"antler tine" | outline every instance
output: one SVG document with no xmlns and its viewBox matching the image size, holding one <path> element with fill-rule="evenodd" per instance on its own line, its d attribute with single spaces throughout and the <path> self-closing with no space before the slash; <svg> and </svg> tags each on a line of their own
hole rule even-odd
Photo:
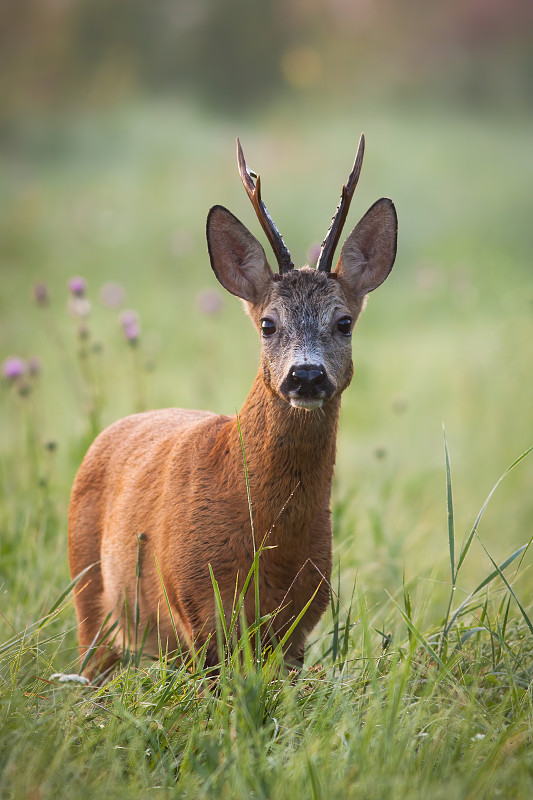
<svg viewBox="0 0 533 800">
<path fill-rule="evenodd" d="M 237 155 L 239 171 L 242 182 L 255 210 L 256 214 L 272 248 L 278 262 L 280 275 L 294 268 L 289 251 L 286 246 L 269 213 L 261 199 L 261 189 L 260 176 L 252 172 L 247 166 L 239 139 L 237 137 Z M 254 184 L 252 176 L 257 178 L 254 186 Z"/>
<path fill-rule="evenodd" d="M 316 269 L 330 273 L 334 254 L 349 210 L 353 194 L 357 185 L 361 170 L 364 153 L 365 141 L 363 132 L 360 138 L 357 152 L 353 167 L 347 182 L 342 188 L 341 198 L 335 214 L 333 218 L 329 229 L 323 242 Z"/>
</svg>

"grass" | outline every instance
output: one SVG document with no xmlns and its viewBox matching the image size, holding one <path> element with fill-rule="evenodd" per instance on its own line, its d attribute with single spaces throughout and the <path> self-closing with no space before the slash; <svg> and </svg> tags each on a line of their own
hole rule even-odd
<svg viewBox="0 0 533 800">
<path fill-rule="evenodd" d="M 284 675 L 277 652 L 259 664 L 243 643 L 240 657 L 227 651 L 215 692 L 199 666 L 169 664 L 164 657 L 152 665 L 127 664 L 102 688 L 60 683 L 51 672 L 67 653 L 65 623 L 71 611 L 66 589 L 45 618 L 14 637 L 0 651 L 3 678 L 1 760 L 3 775 L 3 797 L 106 796 L 182 795 L 200 797 L 292 797 L 295 790 L 303 797 L 394 797 L 401 791 L 411 797 L 452 794 L 457 797 L 528 796 L 531 789 L 531 623 L 523 608 L 520 615 L 511 606 L 515 594 L 504 577 L 502 565 L 487 583 L 494 592 L 476 591 L 457 624 L 425 634 L 417 618 L 420 613 L 405 587 L 402 604 L 393 602 L 386 635 L 376 630 L 376 620 L 361 588 L 354 595 L 348 612 L 333 594 L 331 616 L 309 655 L 307 668 L 298 678 Z"/>
<path fill-rule="evenodd" d="M 369 106 L 317 118 L 310 110 L 279 108 L 274 114 L 234 126 L 188 107 L 150 106 L 117 109 L 92 118 L 26 119 L 2 153 L 1 232 L 0 357 L 40 355 L 42 372 L 0 386 L 0 798 L 185 796 L 189 797 L 432 798 L 530 797 L 533 784 L 531 554 L 533 456 L 523 455 L 532 444 L 530 348 L 533 302 L 529 200 L 532 175 L 529 118 L 469 117 L 451 109 L 379 109 Z M 258 664 L 243 642 L 241 659 L 228 653 L 216 692 L 199 666 L 129 660 L 103 689 L 62 683 L 51 675 L 76 669 L 76 634 L 66 555 L 66 514 L 72 478 L 94 433 L 113 419 L 141 408 L 174 405 L 234 413 L 249 390 L 257 361 L 257 341 L 237 303 L 219 293 L 212 313 L 202 291 L 218 289 L 207 265 L 203 229 L 208 206 L 221 201 L 258 233 L 234 166 L 234 135 L 239 134 L 249 163 L 263 174 L 263 194 L 297 262 L 326 229 L 362 128 L 367 136 L 367 154 L 352 220 L 385 193 L 395 198 L 400 220 L 399 258 L 389 282 L 372 297 L 354 338 L 356 376 L 343 401 L 334 498 L 334 572 L 331 608 L 311 637 L 302 676 L 285 676 L 277 653 Z M 76 273 L 88 279 L 89 316 L 72 315 L 65 283 Z M 139 311 L 141 331 L 137 344 L 126 341 L 116 316 L 126 307 Z M 119 310 L 100 301 L 100 287 L 112 280 L 124 285 L 128 296 Z M 47 282 L 51 303 L 37 307 L 31 296 L 36 281 Z"/>
</svg>

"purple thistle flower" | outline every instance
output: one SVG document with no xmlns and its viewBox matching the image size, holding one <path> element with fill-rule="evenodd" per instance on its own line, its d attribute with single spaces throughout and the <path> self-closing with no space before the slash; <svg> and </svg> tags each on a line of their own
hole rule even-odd
<svg viewBox="0 0 533 800">
<path fill-rule="evenodd" d="M 123 326 L 124 335 L 128 342 L 135 343 L 138 339 L 140 335 L 140 328 L 138 323 L 130 323 Z"/>
<path fill-rule="evenodd" d="M 120 323 L 122 326 L 124 335 L 127 341 L 132 344 L 136 344 L 140 336 L 140 327 L 138 321 L 138 316 L 136 312 L 131 310 L 123 311 L 119 318 Z"/>
<path fill-rule="evenodd" d="M 126 326 L 126 325 L 138 322 L 138 315 L 135 311 L 131 310 L 126 310 L 121 313 L 119 317 L 119 321 L 122 326 Z"/>
<path fill-rule="evenodd" d="M 74 297 L 83 297 L 86 291 L 87 286 L 86 282 L 84 278 L 80 276 L 76 276 L 71 278 L 68 282 L 68 286 L 69 290 Z"/>
<path fill-rule="evenodd" d="M 4 360 L 1 368 L 3 377 L 10 381 L 14 381 L 23 376 L 26 372 L 26 364 L 22 359 L 16 356 L 11 356 Z"/>
</svg>

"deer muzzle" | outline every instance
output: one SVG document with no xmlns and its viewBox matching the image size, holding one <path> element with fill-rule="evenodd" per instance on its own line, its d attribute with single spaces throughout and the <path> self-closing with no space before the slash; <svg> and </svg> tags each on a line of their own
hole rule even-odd
<svg viewBox="0 0 533 800">
<path fill-rule="evenodd" d="M 323 404 L 333 393 L 334 389 L 333 385 L 328 377 L 324 366 L 304 363 L 292 365 L 280 387 L 280 391 L 294 407 L 310 410 L 320 408 Z"/>
</svg>

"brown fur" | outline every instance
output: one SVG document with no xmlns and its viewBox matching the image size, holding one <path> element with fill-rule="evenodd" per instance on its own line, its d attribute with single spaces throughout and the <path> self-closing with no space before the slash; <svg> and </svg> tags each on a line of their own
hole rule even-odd
<svg viewBox="0 0 533 800">
<path fill-rule="evenodd" d="M 122 643 L 135 644 L 134 606 L 137 587 L 136 566 L 140 547 L 138 640 L 148 625 L 145 653 L 201 646 L 210 638 L 206 662 L 213 666 L 219 661 L 215 640 L 215 606 L 209 564 L 218 583 L 226 616 L 230 617 L 237 583 L 239 590 L 252 564 L 254 550 L 238 419 L 204 412 L 168 409 L 129 416 L 109 427 L 94 441 L 81 466 L 73 487 L 69 513 L 69 561 L 73 577 L 92 565 L 76 589 L 75 598 L 82 658 L 101 631 L 107 615 L 122 627 L 111 648 L 107 640 L 94 654 L 85 672 L 90 678 L 112 666 L 120 657 Z M 350 339 L 337 331 L 337 320 L 348 314 L 355 323 L 366 293 L 385 279 L 392 265 L 387 249 L 396 232 L 388 205 L 382 223 L 374 218 L 352 232 L 342 252 L 334 280 L 307 267 L 290 272 L 275 280 L 260 244 L 234 216 L 220 207 L 213 208 L 207 226 L 211 263 L 219 280 L 229 291 L 243 298 L 257 330 L 265 316 L 276 321 L 276 335 L 264 338 L 260 368 L 239 416 L 248 469 L 256 546 L 267 544 L 260 558 L 259 585 L 261 615 L 277 612 L 270 634 L 281 637 L 313 596 L 313 601 L 286 644 L 287 662 L 302 664 L 306 638 L 328 605 L 332 533 L 329 507 L 341 394 L 351 380 L 352 370 Z M 327 378 L 327 388 L 310 408 L 292 406 L 284 382 L 295 365 L 321 363 Z M 244 611 L 249 624 L 255 617 L 254 589 L 248 588 Z M 163 588 L 164 584 L 171 610 L 171 621 Z"/>
</svg>

